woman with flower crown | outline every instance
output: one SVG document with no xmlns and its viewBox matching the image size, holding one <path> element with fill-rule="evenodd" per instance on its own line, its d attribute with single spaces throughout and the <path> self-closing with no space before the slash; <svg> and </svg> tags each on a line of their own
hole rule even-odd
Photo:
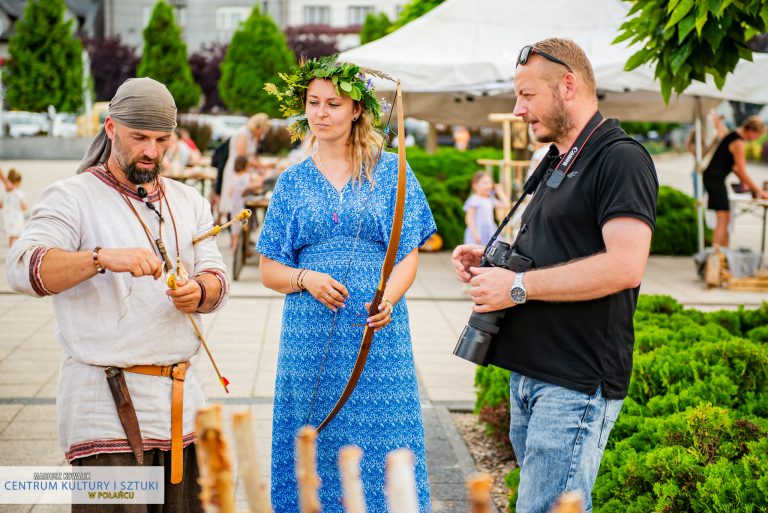
<svg viewBox="0 0 768 513">
<path fill-rule="evenodd" d="M 318 472 L 323 483 L 319 492 L 324 512 L 342 512 L 342 488 L 337 464 L 339 448 L 355 444 L 363 449 L 361 471 L 369 513 L 386 512 L 384 492 L 385 455 L 391 450 L 404 447 L 414 452 L 420 512 L 431 511 L 424 443 L 424 433 L 414 366 L 405 294 L 415 279 L 419 248 L 435 231 L 435 223 L 421 187 L 411 169 L 407 169 L 405 213 L 395 266 L 386 287 L 378 313 L 369 317 L 367 311 L 377 285 L 392 226 L 397 178 L 397 156 L 383 151 L 383 136 L 379 130 L 383 107 L 375 95 L 370 81 L 355 64 L 337 62 L 334 57 L 306 61 L 281 76 L 286 83 L 284 90 L 268 83 L 266 90 L 277 97 L 286 116 L 300 116 L 290 127 L 296 138 L 311 137 L 318 147 L 313 155 L 283 172 L 276 185 L 258 243 L 263 285 L 286 295 L 280 342 L 274 404 L 271 481 L 274 513 L 293 513 L 299 510 L 295 477 L 294 438 L 302 425 L 318 425 L 332 409 L 346 384 L 356 360 L 365 323 L 376 329 L 368 360 L 353 394 L 338 415 L 317 435 Z"/>
</svg>

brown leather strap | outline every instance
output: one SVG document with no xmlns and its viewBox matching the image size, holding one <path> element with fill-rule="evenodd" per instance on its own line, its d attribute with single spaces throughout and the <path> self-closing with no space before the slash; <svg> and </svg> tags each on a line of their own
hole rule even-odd
<svg viewBox="0 0 768 513">
<path fill-rule="evenodd" d="M 177 364 L 165 366 L 153 365 L 137 365 L 123 369 L 127 372 L 172 378 L 171 429 L 171 484 L 181 483 L 183 479 L 183 391 L 186 372 L 190 365 L 189 360 Z"/>
</svg>

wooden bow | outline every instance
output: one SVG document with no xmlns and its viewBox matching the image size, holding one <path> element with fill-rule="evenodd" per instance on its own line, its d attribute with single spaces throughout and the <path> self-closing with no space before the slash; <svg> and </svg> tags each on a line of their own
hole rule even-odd
<svg viewBox="0 0 768 513">
<path fill-rule="evenodd" d="M 406 167 L 404 117 L 400 82 L 398 80 L 396 91 L 396 102 L 398 126 L 398 172 L 395 208 L 390 237 L 383 264 L 379 282 L 368 312 L 369 317 L 378 313 L 378 308 L 382 300 L 385 288 L 390 275 L 394 267 L 400 241 L 404 212 L 406 185 Z M 316 429 L 317 434 L 330 423 L 343 407 L 353 392 L 363 371 L 370 349 L 375 329 L 366 324 L 358 355 L 349 379 L 339 399 L 331 411 Z"/>
</svg>

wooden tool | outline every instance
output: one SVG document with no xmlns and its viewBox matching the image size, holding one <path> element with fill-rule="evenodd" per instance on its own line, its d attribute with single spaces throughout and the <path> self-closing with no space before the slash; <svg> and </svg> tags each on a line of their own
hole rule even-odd
<svg viewBox="0 0 768 513">
<path fill-rule="evenodd" d="M 387 500 L 390 513 L 419 513 L 414 467 L 414 455 L 409 449 L 398 449 L 389 453 L 386 458 L 386 482 Z"/>
<path fill-rule="evenodd" d="M 298 433 L 296 443 L 296 474 L 299 497 L 299 513 L 318 513 L 323 509 L 318 496 L 318 492 L 321 482 L 316 469 L 316 441 L 317 435 L 314 428 L 310 426 L 304 426 Z"/>
<path fill-rule="evenodd" d="M 363 485 L 361 479 L 360 462 L 364 453 L 358 446 L 348 446 L 340 449 L 339 460 L 339 465 L 344 496 L 343 503 L 346 513 L 366 513 L 367 509 L 366 505 Z"/>
<path fill-rule="evenodd" d="M 250 513 L 273 513 L 269 502 L 267 491 L 268 486 L 262 475 L 255 443 L 252 416 L 249 410 L 233 414 L 233 431 L 236 444 L 240 475 L 241 475 L 250 509 Z"/>
<path fill-rule="evenodd" d="M 221 416 L 221 405 L 213 405 L 199 410 L 196 417 L 196 427 L 197 443 L 195 444 L 200 476 L 199 481 L 201 488 L 200 496 L 205 513 L 235 513 L 234 490 L 230 456 L 227 443 L 222 433 Z"/>
</svg>

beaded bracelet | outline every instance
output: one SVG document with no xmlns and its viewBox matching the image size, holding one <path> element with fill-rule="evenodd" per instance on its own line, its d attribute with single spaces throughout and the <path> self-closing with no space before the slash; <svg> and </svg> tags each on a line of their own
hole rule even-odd
<svg viewBox="0 0 768 513">
<path fill-rule="evenodd" d="M 107 271 L 100 264 L 98 258 L 98 253 L 102 248 L 99 246 L 97 246 L 93 249 L 92 256 L 96 269 L 97 273 L 102 274 L 103 274 Z"/>
</svg>

